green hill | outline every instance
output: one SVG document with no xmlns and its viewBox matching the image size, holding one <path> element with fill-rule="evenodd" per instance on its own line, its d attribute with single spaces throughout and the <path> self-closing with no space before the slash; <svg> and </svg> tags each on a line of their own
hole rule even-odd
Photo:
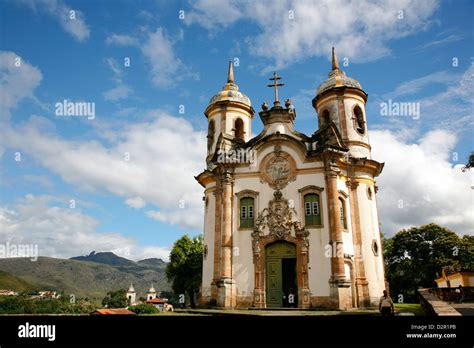
<svg viewBox="0 0 474 348">
<path fill-rule="evenodd" d="M 40 285 L 42 290 L 63 291 L 67 294 L 74 294 L 78 297 L 88 297 L 92 299 L 102 299 L 108 291 L 115 290 L 122 288 L 127 289 L 132 281 L 138 297 L 144 297 L 152 282 L 157 292 L 165 290 L 169 292 L 171 288 L 166 279 L 165 270 L 166 262 L 164 267 L 157 267 L 152 264 L 136 262 L 124 259 L 117 263 L 115 258 L 120 258 L 112 253 L 99 253 L 92 255 L 95 261 L 90 261 L 88 257 L 79 257 L 83 260 L 69 259 L 60 259 L 45 257 L 39 257 L 37 261 L 33 262 L 25 258 L 18 258 L 0 259 L 0 270 L 7 272 L 27 282 Z M 111 264 L 95 262 L 97 261 L 112 262 Z"/>
<path fill-rule="evenodd" d="M 31 283 L 17 277 L 9 273 L 0 270 L 0 289 L 5 290 L 11 290 L 19 292 L 31 291 L 40 289 L 40 286 Z"/>
</svg>

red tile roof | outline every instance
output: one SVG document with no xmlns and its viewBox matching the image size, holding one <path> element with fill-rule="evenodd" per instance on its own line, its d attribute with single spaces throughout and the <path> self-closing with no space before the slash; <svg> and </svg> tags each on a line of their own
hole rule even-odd
<svg viewBox="0 0 474 348">
<path fill-rule="evenodd" d="M 111 308 L 109 309 L 98 309 L 95 311 L 90 314 L 107 315 L 135 315 L 135 313 L 125 308 Z"/>
<path fill-rule="evenodd" d="M 167 302 L 160 298 L 155 298 L 151 300 L 147 300 L 146 302 L 148 303 L 155 304 L 163 304 Z"/>
</svg>

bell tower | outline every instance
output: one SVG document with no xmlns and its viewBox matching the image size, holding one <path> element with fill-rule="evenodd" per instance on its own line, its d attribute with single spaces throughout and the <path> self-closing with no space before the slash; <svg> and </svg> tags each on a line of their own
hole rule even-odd
<svg viewBox="0 0 474 348">
<path fill-rule="evenodd" d="M 233 141 L 246 142 L 250 140 L 252 131 L 252 121 L 254 113 L 250 100 L 246 95 L 239 91 L 239 87 L 234 81 L 234 74 L 232 62 L 230 60 L 228 69 L 227 82 L 223 87 L 222 90 L 212 97 L 204 113 L 208 120 L 208 133 L 207 138 L 208 158 L 208 162 L 218 150 L 227 149 Z"/>
<path fill-rule="evenodd" d="M 365 107 L 368 95 L 364 91 L 360 83 L 356 80 L 347 76 L 344 71 L 340 69 L 335 50 L 333 46 L 332 51 L 332 68 L 327 80 L 318 87 L 315 98 L 313 100 L 313 105 L 318 115 L 318 127 L 322 128 L 331 122 L 335 123 L 340 133 L 345 144 L 348 146 L 350 155 L 357 158 L 370 158 L 370 148 L 367 126 Z"/>
</svg>

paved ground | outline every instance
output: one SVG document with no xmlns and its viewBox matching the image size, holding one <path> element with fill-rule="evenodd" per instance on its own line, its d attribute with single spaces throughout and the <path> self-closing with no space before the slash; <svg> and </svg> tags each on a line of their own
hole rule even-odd
<svg viewBox="0 0 474 348">
<path fill-rule="evenodd" d="M 464 303 L 460 304 L 451 304 L 451 306 L 464 316 L 474 316 L 474 303 Z"/>
<path fill-rule="evenodd" d="M 225 315 L 248 316 L 322 316 L 345 315 L 365 315 L 376 316 L 380 315 L 379 310 L 359 310 L 337 311 L 315 310 L 232 310 L 210 309 L 177 309 L 175 313 L 186 313 L 190 315 L 196 314 L 207 315 Z M 407 312 L 400 313 L 397 311 L 396 315 L 414 315 L 414 314 Z"/>
</svg>

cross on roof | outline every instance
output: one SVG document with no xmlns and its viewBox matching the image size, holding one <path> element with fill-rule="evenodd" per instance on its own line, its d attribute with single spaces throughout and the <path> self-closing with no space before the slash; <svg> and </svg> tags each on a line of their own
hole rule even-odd
<svg viewBox="0 0 474 348">
<path fill-rule="evenodd" d="M 278 92 L 278 88 L 279 86 L 283 86 L 286 84 L 280 83 L 277 82 L 282 79 L 281 78 L 275 71 L 272 78 L 269 78 L 269 80 L 273 81 L 273 83 L 266 86 L 270 87 L 274 87 L 274 91 L 275 97 L 274 105 L 279 105 Z"/>
</svg>

